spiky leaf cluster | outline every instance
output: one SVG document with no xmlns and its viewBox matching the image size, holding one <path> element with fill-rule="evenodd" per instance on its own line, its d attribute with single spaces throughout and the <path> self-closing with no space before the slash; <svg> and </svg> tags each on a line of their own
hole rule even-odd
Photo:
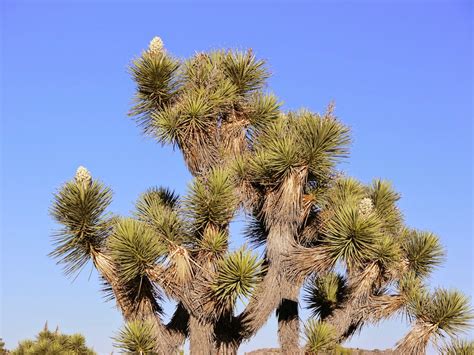
<svg viewBox="0 0 474 355">
<path fill-rule="evenodd" d="M 152 230 L 143 223 L 134 219 L 129 218 L 125 218 L 118 221 L 111 236 L 109 237 L 107 245 L 110 251 L 112 257 L 119 269 L 120 274 L 126 282 L 138 277 L 145 275 L 148 268 L 152 268 L 160 258 L 164 256 L 167 250 L 165 246 L 160 239 L 156 237 Z"/>
<path fill-rule="evenodd" d="M 165 188 L 151 188 L 141 195 L 136 204 L 136 218 L 149 226 L 156 234 L 160 238 L 165 242 L 179 244 L 188 242 L 190 238 L 189 233 L 189 227 L 184 219 L 180 210 L 180 205 L 179 196 L 170 190 Z"/>
<path fill-rule="evenodd" d="M 377 251 L 377 246 L 382 237 L 381 228 L 381 221 L 376 215 L 372 214 L 364 216 L 359 213 L 357 206 L 351 205 L 346 205 L 338 208 L 326 225 L 323 232 L 324 236 L 324 244 L 334 260 L 342 260 L 348 263 L 352 263 L 361 265 L 374 257 Z"/>
<path fill-rule="evenodd" d="M 474 341 L 463 340 L 459 339 L 456 339 L 452 341 L 452 343 L 447 345 L 442 348 L 441 353 L 445 355 L 470 355 L 474 354 Z"/>
<path fill-rule="evenodd" d="M 207 256 L 212 259 L 219 258 L 223 256 L 227 250 L 228 246 L 228 241 L 229 237 L 227 231 L 220 230 L 215 228 L 207 228 L 204 233 L 203 237 L 198 242 L 198 248 L 199 252 Z"/>
<path fill-rule="evenodd" d="M 400 262 L 401 258 L 401 250 L 399 242 L 391 236 L 385 234 L 376 244 L 375 249 L 374 256 L 372 260 L 377 261 L 380 265 L 386 269 L 396 265 Z"/>
<path fill-rule="evenodd" d="M 437 289 L 431 294 L 425 293 L 419 297 L 410 300 L 408 307 L 408 311 L 414 319 L 425 324 L 429 325 L 438 336 L 445 336 L 453 337 L 471 327 L 471 322 L 474 316 L 467 297 L 458 291 L 454 290 Z"/>
<path fill-rule="evenodd" d="M 231 175 L 227 170 L 220 168 L 214 168 L 205 176 L 196 178 L 190 187 L 190 191 L 184 202 L 188 217 L 192 222 L 196 230 L 200 231 L 209 225 L 217 227 L 224 227 L 229 223 L 234 214 L 237 207 L 238 201 L 235 190 L 235 185 Z"/>
<path fill-rule="evenodd" d="M 201 89 L 196 89 L 180 99 L 175 105 L 167 107 L 159 111 L 155 111 L 152 115 L 151 126 L 155 134 L 159 141 L 166 144 L 170 143 L 182 147 L 186 141 L 190 142 L 195 141 L 203 147 L 206 139 L 209 139 L 208 134 L 212 136 L 215 131 L 215 121 L 216 109 L 214 105 L 210 100 L 205 90 Z"/>
<path fill-rule="evenodd" d="M 304 333 L 307 342 L 306 347 L 310 354 L 314 354 L 325 353 L 333 351 L 336 347 L 337 343 L 337 337 L 335 329 L 329 324 L 325 322 L 312 319 L 307 322 L 305 326 Z"/>
<path fill-rule="evenodd" d="M 265 67 L 265 62 L 256 58 L 256 57 L 251 50 L 244 52 L 230 52 L 226 53 L 223 62 L 224 71 L 226 75 L 237 88 L 239 93 L 242 94 L 250 93 L 260 89 L 264 86 L 266 80 L 269 76 L 269 74 Z"/>
<path fill-rule="evenodd" d="M 173 58 L 164 51 L 145 51 L 142 56 L 134 60 L 130 69 L 133 78 L 137 86 L 135 97 L 135 104 L 130 113 L 135 116 L 146 133 L 151 133 L 150 120 L 150 114 L 156 110 L 162 109 L 168 105 L 173 99 L 177 93 L 179 86 L 176 77 L 179 67 L 179 61 Z"/>
<path fill-rule="evenodd" d="M 154 354 L 157 346 L 154 325 L 149 321 L 136 320 L 127 323 L 119 332 L 114 339 L 114 346 L 119 349 L 124 353 L 137 354 Z"/>
<path fill-rule="evenodd" d="M 383 221 L 384 225 L 384 229 L 387 234 L 394 235 L 398 235 L 403 225 L 403 219 L 400 211 L 396 204 L 400 198 L 400 194 L 393 190 L 391 184 L 387 181 L 376 179 L 372 183 L 368 188 L 368 195 L 373 203 L 375 211 Z"/>
<path fill-rule="evenodd" d="M 73 335 L 62 334 L 57 328 L 54 332 L 49 330 L 46 325 L 43 330 L 39 332 L 34 340 L 24 340 L 19 343 L 17 348 L 7 353 L 14 355 L 95 355 L 96 353 L 92 349 L 87 347 L 84 336 L 80 334 L 71 334 Z"/>
<path fill-rule="evenodd" d="M 307 304 L 307 308 L 311 310 L 313 317 L 319 317 L 319 319 L 323 320 L 331 314 L 338 304 L 341 304 L 347 295 L 347 281 L 344 276 L 333 272 L 311 279 L 305 287 L 305 295 L 304 299 Z"/>
<path fill-rule="evenodd" d="M 86 184 L 76 180 L 68 182 L 62 186 L 54 196 L 54 200 L 50 212 L 54 219 L 64 227 L 54 236 L 55 249 L 49 254 L 53 257 L 57 259 L 59 263 L 64 264 L 65 274 L 71 274 L 80 270 L 87 262 L 94 251 L 100 249 L 105 239 L 110 231 L 110 225 L 106 211 L 112 200 L 112 193 L 110 189 L 99 182 L 95 180 Z"/>
<path fill-rule="evenodd" d="M 249 162 L 250 166 L 249 173 L 254 180 L 264 184 L 277 184 L 294 169 L 301 168 L 307 169 L 310 176 L 315 179 L 324 179 L 332 170 L 338 160 L 348 155 L 349 130 L 329 113 L 323 116 L 306 111 L 301 111 L 282 115 L 259 134 L 254 143 L 255 154 Z"/>
<path fill-rule="evenodd" d="M 413 271 L 409 271 L 400 277 L 397 283 L 397 289 L 399 294 L 404 296 L 407 301 L 414 300 L 421 295 L 425 295 L 427 291 L 425 286 L 422 281 L 422 279 L 417 276 Z"/>
<path fill-rule="evenodd" d="M 219 261 L 217 267 L 217 273 L 212 286 L 214 297 L 221 303 L 233 306 L 238 298 L 249 298 L 253 290 L 260 280 L 263 275 L 264 269 L 262 266 L 262 260 L 259 260 L 258 256 L 245 248 L 241 248 L 234 252 L 227 254 L 225 258 Z"/>
<path fill-rule="evenodd" d="M 280 113 L 279 111 L 281 104 L 278 100 L 275 95 L 271 94 L 256 93 L 251 95 L 247 103 L 246 102 L 247 118 L 250 123 L 250 132 L 249 130 L 250 138 L 254 134 L 263 129 L 272 122 L 276 121 Z"/>
<path fill-rule="evenodd" d="M 341 176 L 342 177 L 337 178 L 332 187 L 325 195 L 322 204 L 323 207 L 330 208 L 330 206 L 339 206 L 348 203 L 358 204 L 366 195 L 366 189 L 364 185 L 360 182 L 354 178 Z"/>
<path fill-rule="evenodd" d="M 419 277 L 425 277 L 429 275 L 435 267 L 439 266 L 444 261 L 445 255 L 444 250 L 439 241 L 438 237 L 432 233 L 428 232 L 406 229 L 405 228 L 402 235 L 401 246 L 405 257 L 408 262 L 409 269 L 415 272 Z"/>
</svg>

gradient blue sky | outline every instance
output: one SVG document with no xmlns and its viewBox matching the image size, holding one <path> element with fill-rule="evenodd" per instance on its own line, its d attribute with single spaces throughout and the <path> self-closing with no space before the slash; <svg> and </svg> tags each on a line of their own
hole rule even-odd
<svg viewBox="0 0 474 355">
<path fill-rule="evenodd" d="M 80 331 L 99 353 L 111 353 L 111 336 L 121 325 L 121 318 L 112 303 L 104 303 L 95 274 L 88 267 L 73 284 L 46 254 L 51 250 L 50 235 L 56 227 L 48 214 L 52 193 L 82 165 L 113 188 L 115 195 L 112 211 L 128 214 L 137 196 L 151 185 L 165 185 L 184 193 L 190 177 L 183 164 L 180 154 L 144 138 L 126 114 L 131 102 L 134 86 L 127 72 L 127 65 L 156 34 L 162 37 L 168 50 L 181 58 L 196 51 L 222 47 L 253 48 L 257 55 L 268 60 L 273 75 L 269 87 L 284 101 L 286 110 L 304 107 L 321 112 L 330 100 L 335 100 L 337 115 L 352 128 L 354 140 L 351 157 L 342 167 L 347 173 L 367 182 L 376 176 L 390 179 L 403 197 L 400 203 L 408 225 L 437 232 L 449 253 L 445 266 L 434 273 L 431 284 L 458 288 L 473 296 L 472 162 L 473 74 L 472 59 L 472 3 L 456 1 L 352 2 L 282 3 L 258 2 L 190 4 L 134 2 L 23 2 L 6 0 L 2 6 L 2 67 L 1 268 L 1 335 L 11 349 L 19 339 L 33 336 L 47 320 L 67 332 Z M 397 319 L 365 330 L 351 341 L 351 345 L 372 348 L 392 347 L 406 330 L 406 324 Z M 243 350 L 276 345 L 276 323 L 273 318 Z M 237 223 L 234 229 L 233 246 L 243 243 Z"/>
</svg>

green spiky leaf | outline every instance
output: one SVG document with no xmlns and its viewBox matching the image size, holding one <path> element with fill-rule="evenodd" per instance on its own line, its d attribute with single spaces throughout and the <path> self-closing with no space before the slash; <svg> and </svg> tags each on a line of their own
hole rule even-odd
<svg viewBox="0 0 474 355">
<path fill-rule="evenodd" d="M 396 204 L 400 197 L 400 195 L 395 191 L 393 189 L 390 182 L 377 179 L 373 181 L 372 185 L 368 188 L 368 193 L 373 203 L 375 209 L 384 222 L 384 229 L 388 232 L 392 234 L 398 233 L 402 226 L 402 216 Z"/>
<path fill-rule="evenodd" d="M 238 199 L 234 190 L 235 185 L 230 172 L 221 168 L 213 168 L 206 176 L 196 178 L 190 187 L 190 191 L 185 200 L 185 207 L 188 215 L 197 230 L 203 230 L 206 225 L 210 224 L 217 227 L 227 225 L 233 216 L 237 207 Z"/>
<path fill-rule="evenodd" d="M 73 334 L 69 335 L 61 333 L 58 328 L 53 332 L 46 327 L 38 333 L 35 340 L 24 340 L 19 343 L 16 349 L 14 349 L 10 352 L 6 351 L 2 346 L 0 338 L 0 354 L 4 355 L 8 354 L 17 355 L 44 355 L 94 355 L 97 353 L 87 346 L 84 336 L 80 334 Z"/>
<path fill-rule="evenodd" d="M 49 255 L 59 260 L 57 262 L 64 265 L 65 274 L 73 274 L 81 270 L 90 258 L 92 253 L 100 248 L 110 231 L 110 225 L 106 211 L 112 200 L 112 191 L 96 180 L 86 184 L 75 181 L 69 181 L 54 195 L 54 200 L 50 212 L 53 218 L 64 227 L 57 232 L 54 238 L 55 249 Z"/>
<path fill-rule="evenodd" d="M 260 281 L 263 275 L 264 269 L 262 266 L 262 260 L 259 260 L 257 255 L 243 248 L 229 254 L 223 259 L 219 263 L 217 267 L 217 275 L 213 283 L 212 288 L 215 296 L 217 300 L 225 304 L 234 305 L 238 297 L 247 298 L 252 294 L 254 288 Z"/>
<path fill-rule="evenodd" d="M 399 245 L 398 241 L 391 237 L 384 234 L 378 241 L 375 246 L 374 256 L 373 261 L 378 261 L 383 268 L 387 269 L 400 261 L 401 255 L 400 245 Z"/>
<path fill-rule="evenodd" d="M 353 178 L 349 177 L 341 177 L 336 179 L 336 180 L 324 198 L 322 205 L 328 208 L 336 208 L 343 205 L 350 203 L 357 204 L 366 196 L 365 188 L 360 182 Z"/>
<path fill-rule="evenodd" d="M 135 96 L 135 105 L 130 112 L 130 116 L 135 116 L 138 123 L 143 129 L 145 133 L 151 133 L 153 129 L 150 124 L 151 122 L 151 113 L 164 109 L 179 89 L 178 82 L 176 78 L 180 63 L 171 57 L 166 52 L 156 53 L 145 51 L 141 57 L 132 62 L 130 69 L 133 79 L 138 87 Z"/>
<path fill-rule="evenodd" d="M 474 354 L 474 341 L 472 340 L 470 341 L 466 340 L 456 339 L 451 342 L 451 344 L 448 344 L 441 349 L 441 354 L 446 355 L 470 355 Z"/>
<path fill-rule="evenodd" d="M 454 290 L 436 289 L 433 294 L 424 294 L 420 297 L 411 300 L 408 311 L 415 319 L 431 326 L 437 336 L 441 336 L 446 335 L 450 337 L 454 337 L 472 327 L 471 321 L 474 317 L 473 311 L 470 306 L 468 298 L 459 291 Z"/>
<path fill-rule="evenodd" d="M 312 354 L 324 353 L 333 351 L 337 345 L 337 339 L 336 332 L 333 326 L 325 322 L 310 319 L 305 326 L 304 331 L 305 337 L 307 342 L 306 349 Z"/>
<path fill-rule="evenodd" d="M 359 213 L 358 207 L 351 205 L 346 205 L 337 209 L 326 225 L 323 232 L 324 236 L 323 240 L 326 248 L 335 260 L 343 260 L 349 263 L 360 264 L 367 260 L 372 259 L 377 251 L 377 245 L 382 238 L 381 227 L 381 221 L 376 215 L 372 214 L 364 216 Z"/>
<path fill-rule="evenodd" d="M 281 116 L 276 120 L 267 126 L 255 140 L 255 153 L 251 158 L 249 164 L 250 174 L 253 180 L 263 183 L 275 184 L 281 181 L 292 169 L 302 165 L 298 148 L 296 141 L 296 137 L 290 133 L 291 128 L 289 120 L 287 116 Z"/>
<path fill-rule="evenodd" d="M 307 308 L 311 310 L 313 317 L 319 317 L 322 321 L 329 316 L 337 306 L 339 304 L 343 301 L 347 294 L 347 281 L 342 275 L 335 273 L 328 273 L 326 275 L 314 278 L 305 286 L 305 294 L 304 299 L 307 303 Z"/>
<path fill-rule="evenodd" d="M 207 129 L 213 122 L 212 115 L 214 107 L 207 96 L 207 92 L 203 90 L 196 90 L 189 93 L 183 97 L 179 105 L 180 111 L 178 119 L 178 125 L 182 130 L 189 131 L 198 131 Z"/>
<path fill-rule="evenodd" d="M 248 119 L 250 120 L 250 124 L 256 129 L 261 129 L 278 118 L 280 113 L 279 111 L 281 104 L 274 95 L 269 94 L 265 95 L 258 93 L 259 94 L 252 95 L 248 104 L 247 111 L 248 109 Z"/>
<path fill-rule="evenodd" d="M 184 78 L 184 85 L 188 91 L 199 90 L 205 90 L 210 101 L 214 106 L 223 108 L 230 105 L 238 100 L 238 89 L 229 77 L 225 74 L 224 61 L 226 54 L 224 51 L 213 51 L 209 53 L 198 53 L 189 60 L 185 62 L 185 66 L 183 74 Z"/>
<path fill-rule="evenodd" d="M 115 338 L 114 336 L 114 346 L 122 351 L 122 352 L 134 354 L 154 354 L 157 346 L 156 339 L 156 331 L 153 324 L 148 321 L 135 320 L 127 323 L 119 332 Z"/>
<path fill-rule="evenodd" d="M 349 129 L 332 116 L 321 116 L 313 114 L 307 110 L 292 114 L 296 122 L 294 135 L 298 138 L 298 148 L 301 152 L 302 157 L 309 169 L 309 173 L 318 179 L 324 179 L 332 170 L 335 165 L 340 159 L 348 156 L 350 140 Z"/>
<path fill-rule="evenodd" d="M 146 274 L 146 270 L 153 267 L 158 260 L 166 254 L 167 248 L 155 234 L 152 229 L 146 226 L 147 225 L 135 219 L 128 218 L 119 220 L 114 229 L 113 233 L 108 240 L 108 248 L 113 259 L 119 267 L 120 274 L 126 282 Z"/>
<path fill-rule="evenodd" d="M 198 241 L 198 250 L 212 257 L 220 257 L 226 252 L 228 245 L 228 233 L 224 231 L 212 228 L 208 228 L 205 232 L 202 239 Z"/>
<path fill-rule="evenodd" d="M 263 87 L 267 78 L 269 77 L 269 74 L 265 68 L 265 61 L 256 59 L 255 55 L 250 50 L 246 52 L 228 52 L 223 61 L 224 70 L 226 75 L 238 89 L 239 94 L 244 95 L 250 93 Z"/>
<path fill-rule="evenodd" d="M 435 267 L 441 264 L 444 260 L 445 254 L 437 236 L 432 233 L 414 230 L 410 230 L 406 229 L 403 233 L 402 238 L 402 247 L 404 255 L 408 261 L 409 265 L 409 269 L 414 271 L 418 276 L 425 277 L 429 275 Z"/>
<path fill-rule="evenodd" d="M 173 192 L 167 189 L 161 188 L 152 188 L 141 195 L 136 204 L 136 216 L 138 220 L 142 221 L 152 228 L 160 237 L 166 241 L 181 244 L 190 240 L 188 227 L 179 212 L 179 197 Z"/>
<path fill-rule="evenodd" d="M 159 187 L 155 187 L 149 189 L 142 195 L 137 203 L 137 211 L 142 213 L 146 215 L 146 211 L 148 210 L 149 206 L 159 203 L 168 208 L 173 209 L 177 207 L 179 202 L 179 197 L 176 193 L 172 191 L 167 188 Z"/>
<path fill-rule="evenodd" d="M 414 272 L 408 272 L 403 274 L 400 278 L 397 283 L 398 292 L 402 295 L 408 300 L 417 297 L 416 295 L 427 291 L 421 280 Z"/>
</svg>

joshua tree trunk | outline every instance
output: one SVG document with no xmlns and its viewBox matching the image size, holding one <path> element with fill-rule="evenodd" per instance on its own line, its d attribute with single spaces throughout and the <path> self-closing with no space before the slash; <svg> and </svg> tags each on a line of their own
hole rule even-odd
<svg viewBox="0 0 474 355">
<path fill-rule="evenodd" d="M 220 355 L 236 355 L 237 353 L 238 348 L 240 344 L 233 342 L 222 342 L 218 345 L 217 350 L 217 354 Z"/>
<path fill-rule="evenodd" d="M 268 318 L 277 307 L 280 301 L 280 298 L 278 290 L 278 270 L 274 267 L 270 267 L 262 282 L 258 287 L 246 308 L 238 318 L 242 328 L 242 338 L 244 339 L 248 338 L 257 332 L 266 322 Z"/>
<path fill-rule="evenodd" d="M 169 351 L 172 351 L 169 353 L 178 353 L 179 349 L 184 343 L 189 332 L 189 314 L 183 304 L 179 303 L 178 304 L 175 311 L 171 319 L 166 327 L 170 341 Z"/>
<path fill-rule="evenodd" d="M 244 311 L 237 319 L 242 330 L 237 340 L 236 350 L 241 342 L 255 334 L 267 321 L 269 316 L 276 310 L 278 318 L 278 326 L 279 342 L 281 347 L 285 354 L 297 354 L 299 350 L 299 329 L 298 302 L 299 286 L 282 286 L 282 282 L 287 284 L 287 281 L 282 280 L 276 267 L 272 267 L 268 272 Z M 285 287 L 292 287 L 283 294 L 281 289 Z"/>
<path fill-rule="evenodd" d="M 267 254 L 271 262 L 270 266 L 277 269 L 277 279 L 279 292 L 274 292 L 278 297 L 278 309 L 277 307 L 279 341 L 281 348 L 284 353 L 298 353 L 299 349 L 299 326 L 298 307 L 299 285 L 291 281 L 284 264 L 285 257 L 292 254 L 295 248 L 295 240 L 299 219 L 302 213 L 302 194 L 307 172 L 304 168 L 288 177 L 277 190 L 269 195 L 266 202 L 268 211 L 271 211 L 270 222 L 270 230 L 267 241 Z"/>
<path fill-rule="evenodd" d="M 190 336 L 190 354 L 206 354 L 213 355 L 217 354 L 217 350 L 214 344 L 213 337 L 214 332 L 214 328 L 213 324 L 201 322 L 201 321 L 191 315 L 189 324 L 190 328 L 189 330 Z"/>
<path fill-rule="evenodd" d="M 280 292 L 278 301 L 279 305 L 276 311 L 276 314 L 278 318 L 278 336 L 281 349 L 284 354 L 297 354 L 299 351 L 299 327 L 298 304 L 298 299 L 300 286 L 292 283 L 286 277 L 281 258 L 280 261 L 280 270 L 278 279 Z"/>
<path fill-rule="evenodd" d="M 299 291 L 298 287 L 292 287 L 292 291 L 293 295 L 291 299 L 284 298 L 277 310 L 278 322 L 278 330 L 279 342 L 281 345 L 281 350 L 283 354 L 295 354 L 299 353 L 299 329 L 298 304 L 297 300 Z"/>
</svg>

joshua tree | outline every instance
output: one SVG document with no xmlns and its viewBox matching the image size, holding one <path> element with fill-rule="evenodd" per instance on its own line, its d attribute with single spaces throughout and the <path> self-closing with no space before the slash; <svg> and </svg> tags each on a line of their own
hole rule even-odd
<svg viewBox="0 0 474 355">
<path fill-rule="evenodd" d="M 13 355 L 59 355 L 95 355 L 96 353 L 91 349 L 86 346 L 85 339 L 81 334 L 76 334 L 68 335 L 60 333 L 58 328 L 53 332 L 49 330 L 46 323 L 43 330 L 39 332 L 35 340 L 25 340 L 20 342 L 17 348 L 10 353 Z"/>
<path fill-rule="evenodd" d="M 442 259 L 443 252 L 437 237 L 430 233 L 410 229 L 404 225 L 397 203 L 399 196 L 386 181 L 376 180 L 369 187 L 336 171 L 337 162 L 349 154 L 350 130 L 335 117 L 332 103 L 322 115 L 307 111 L 283 112 L 276 97 L 263 91 L 269 74 L 263 61 L 257 59 L 252 52 L 219 51 L 197 54 L 184 62 L 169 55 L 159 38 L 154 38 L 147 49 L 131 64 L 131 73 L 137 86 L 136 101 L 131 112 L 144 134 L 180 150 L 194 179 L 187 195 L 182 198 L 166 188 L 153 187 L 139 197 L 132 218 L 119 217 L 106 212 L 112 197 L 111 190 L 80 166 L 74 178 L 59 189 L 50 212 L 63 227 L 56 236 L 56 246 L 51 254 L 63 264 L 67 274 L 75 274 L 90 260 L 98 271 L 108 295 L 115 300 L 127 323 L 116 339 L 118 346 L 132 352 L 170 354 L 178 351 L 185 339 L 189 337 L 191 353 L 200 354 L 233 354 L 242 342 L 252 337 L 276 310 L 279 340 L 284 353 L 299 353 L 298 295 L 305 283 L 308 304 L 319 321 L 311 321 L 306 329 L 309 351 L 317 351 L 323 334 L 325 349 L 345 340 L 365 324 L 378 321 L 401 312 L 414 321 L 414 327 L 400 343 L 399 348 L 414 353 L 424 349 L 428 340 L 445 335 L 453 336 L 468 326 L 471 315 L 467 299 L 459 293 L 439 290 L 431 297 L 422 285 L 425 278 Z M 248 216 L 247 236 L 252 246 L 265 246 L 261 257 L 246 246 L 229 252 L 229 224 L 239 209 Z M 177 301 L 176 309 L 168 325 L 162 322 L 161 294 Z M 235 313 L 236 300 L 240 298 L 247 303 L 240 315 Z"/>
</svg>

